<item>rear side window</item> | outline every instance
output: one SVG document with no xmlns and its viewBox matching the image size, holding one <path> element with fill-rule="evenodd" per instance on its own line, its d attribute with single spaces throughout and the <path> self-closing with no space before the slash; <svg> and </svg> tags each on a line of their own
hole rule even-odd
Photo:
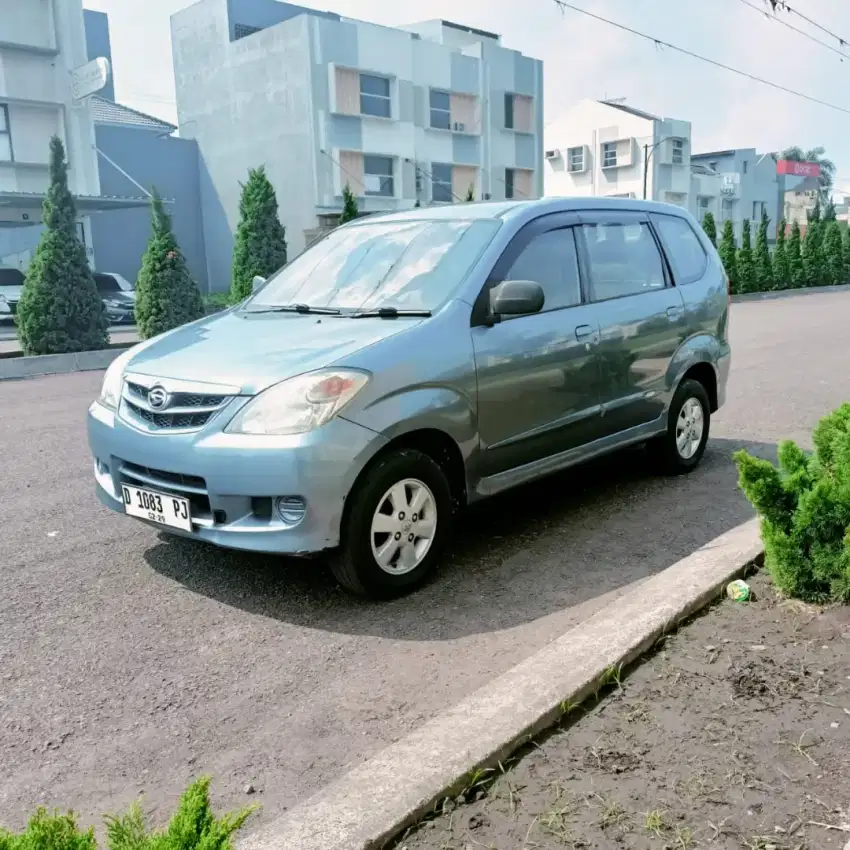
<svg viewBox="0 0 850 850">
<path fill-rule="evenodd" d="M 661 255 L 648 225 L 642 221 L 629 224 L 589 224 L 583 226 L 590 267 L 592 301 L 603 301 L 665 288 L 665 281 Z"/>
<path fill-rule="evenodd" d="M 524 280 L 533 281 L 541 285 L 544 291 L 545 299 L 543 311 L 547 311 L 581 304 L 581 295 L 576 245 L 573 227 L 543 232 L 534 237 L 523 249 L 504 276 L 504 280 Z"/>
<path fill-rule="evenodd" d="M 708 260 L 707 255 L 699 239 L 688 222 L 682 218 L 663 215 L 658 215 L 653 217 L 664 247 L 673 268 L 676 284 L 685 284 L 697 281 L 704 275 Z"/>
</svg>

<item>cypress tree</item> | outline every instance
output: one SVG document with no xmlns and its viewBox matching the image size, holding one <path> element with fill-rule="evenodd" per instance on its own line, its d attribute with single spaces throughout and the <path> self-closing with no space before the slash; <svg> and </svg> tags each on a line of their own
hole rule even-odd
<svg viewBox="0 0 850 850">
<path fill-rule="evenodd" d="M 823 250 L 824 224 L 820 218 L 819 210 L 816 208 L 817 215 L 811 217 L 807 225 L 802 244 L 802 254 L 805 279 L 805 285 L 811 287 L 819 286 L 826 282 L 827 275 Z"/>
<path fill-rule="evenodd" d="M 744 219 L 742 223 L 742 241 L 737 253 L 737 269 L 739 290 L 742 294 L 756 291 L 757 285 L 752 249 L 750 219 Z"/>
<path fill-rule="evenodd" d="M 802 256 L 802 250 L 801 245 L 802 241 L 799 223 L 795 220 L 792 225 L 791 234 L 787 242 L 786 250 L 789 268 L 791 286 L 795 288 L 805 287 L 806 283 L 806 276 Z"/>
<path fill-rule="evenodd" d="M 713 246 L 717 247 L 717 230 L 715 220 L 711 212 L 707 212 L 703 218 L 702 225 L 703 229 Z"/>
<path fill-rule="evenodd" d="M 842 246 L 843 268 L 843 274 L 842 283 L 850 283 L 850 227 L 845 226 L 841 227 L 842 233 Z"/>
<path fill-rule="evenodd" d="M 237 303 L 248 297 L 253 289 L 254 276 L 268 277 L 287 263 L 287 248 L 284 228 L 279 219 L 279 209 L 275 191 L 263 166 L 249 170 L 248 182 L 243 184 L 240 202 L 240 218 L 236 233 L 232 261 L 232 277 L 230 299 L 232 303 Z"/>
<path fill-rule="evenodd" d="M 786 241 L 786 220 L 783 218 L 780 223 L 777 236 L 777 240 L 773 256 L 773 265 L 775 289 L 787 289 L 791 287 L 791 276 Z"/>
<path fill-rule="evenodd" d="M 67 353 L 108 348 L 109 341 L 107 316 L 88 264 L 85 249 L 78 237 L 75 205 L 68 186 L 68 169 L 63 144 L 55 135 L 50 142 L 49 169 L 49 188 L 43 205 L 42 218 L 44 229 L 34 256 L 28 268 L 17 314 L 18 334 L 23 352 L 27 355 Z"/>
<path fill-rule="evenodd" d="M 343 209 L 339 219 L 339 224 L 343 224 L 358 218 L 358 205 L 355 196 L 347 183 L 343 189 Z"/>
<path fill-rule="evenodd" d="M 833 219 L 825 222 L 826 227 L 823 250 L 824 258 L 825 282 L 831 285 L 842 284 L 844 277 L 844 264 L 841 229 L 837 220 Z"/>
<path fill-rule="evenodd" d="M 203 302 L 197 286 L 188 271 L 185 260 L 173 233 L 171 220 L 158 193 L 154 188 L 151 199 L 151 235 L 144 255 L 136 286 L 135 314 L 140 338 L 147 339 L 191 321 L 201 318 L 204 314 Z"/>
<path fill-rule="evenodd" d="M 757 290 L 762 292 L 769 291 L 775 288 L 774 271 L 768 244 L 768 238 L 769 218 L 763 209 L 761 220 L 758 228 L 754 258 L 754 273 Z"/>
<path fill-rule="evenodd" d="M 735 241 L 733 221 L 727 219 L 724 224 L 718 250 L 723 266 L 730 283 L 730 290 L 734 294 L 739 292 L 737 269 L 737 250 Z"/>
</svg>

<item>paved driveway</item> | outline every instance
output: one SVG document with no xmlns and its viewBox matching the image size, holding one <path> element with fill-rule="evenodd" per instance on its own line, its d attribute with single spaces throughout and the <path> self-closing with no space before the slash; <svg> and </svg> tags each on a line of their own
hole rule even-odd
<svg viewBox="0 0 850 850">
<path fill-rule="evenodd" d="M 17 827 L 36 804 L 72 806 L 93 822 L 103 810 L 122 807 L 142 791 L 158 819 L 193 775 L 212 773 L 218 803 L 231 807 L 246 801 L 245 786 L 253 784 L 264 807 L 255 824 L 275 815 L 553 639 L 633 583 L 665 567 L 751 515 L 737 489 L 729 454 L 743 444 L 769 456 L 780 437 L 807 438 L 818 417 L 850 396 L 850 348 L 843 343 L 850 320 L 850 295 L 818 295 L 733 306 L 734 364 L 728 404 L 716 421 L 702 468 L 689 478 L 666 480 L 649 475 L 640 452 L 631 452 L 505 495 L 469 515 L 437 581 L 410 598 L 382 605 L 354 600 L 338 590 L 320 565 L 223 552 L 185 541 L 171 541 L 96 505 L 84 437 L 84 414 L 101 376 L 82 374 L 0 384 L 0 530 L 3 591 L 0 596 L 0 820 Z"/>
</svg>

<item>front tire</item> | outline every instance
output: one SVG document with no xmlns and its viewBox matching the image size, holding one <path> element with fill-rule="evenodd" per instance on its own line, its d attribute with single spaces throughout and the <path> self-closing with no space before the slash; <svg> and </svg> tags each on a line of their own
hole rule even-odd
<svg viewBox="0 0 850 850">
<path fill-rule="evenodd" d="M 649 447 L 655 461 L 663 473 L 673 475 L 687 474 L 696 468 L 703 456 L 709 435 L 710 423 L 710 405 L 708 395 L 702 383 L 693 379 L 686 379 L 680 384 L 675 393 L 669 409 L 667 432 L 652 442 Z"/>
<path fill-rule="evenodd" d="M 422 584 L 435 569 L 443 546 L 449 535 L 453 508 L 450 485 L 442 468 L 428 455 L 413 449 L 400 449 L 382 456 L 349 494 L 349 505 L 344 516 L 340 548 L 331 561 L 332 572 L 341 585 L 357 595 L 386 599 L 405 594 Z"/>
</svg>

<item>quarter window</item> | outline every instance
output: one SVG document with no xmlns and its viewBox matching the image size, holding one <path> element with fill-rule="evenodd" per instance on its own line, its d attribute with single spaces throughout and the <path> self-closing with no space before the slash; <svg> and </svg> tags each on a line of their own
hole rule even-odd
<svg viewBox="0 0 850 850">
<path fill-rule="evenodd" d="M 654 218 L 663 244 L 673 269 L 677 283 L 685 284 L 699 279 L 703 276 L 707 263 L 707 255 L 699 239 L 689 224 L 683 219 L 671 216 L 659 215 Z"/>
<path fill-rule="evenodd" d="M 0 104 L 0 161 L 13 161 L 10 126 L 9 122 L 8 107 L 4 104 Z"/>
<path fill-rule="evenodd" d="M 449 130 L 451 126 L 450 94 L 444 91 L 430 90 L 430 127 L 438 129 Z"/>
<path fill-rule="evenodd" d="M 374 75 L 360 74 L 360 108 L 361 114 L 378 117 L 391 118 L 390 80 L 386 78 Z"/>
<path fill-rule="evenodd" d="M 432 163 L 432 201 L 439 203 L 451 203 L 454 199 L 452 188 L 452 164 Z"/>
<path fill-rule="evenodd" d="M 593 301 L 602 301 L 664 288 L 665 283 L 661 256 L 648 224 L 636 222 L 632 224 L 596 224 L 583 226 L 589 260 Z"/>
<path fill-rule="evenodd" d="M 391 157 L 371 155 L 364 155 L 364 195 L 370 196 L 394 197 L 393 161 Z"/>
<path fill-rule="evenodd" d="M 545 294 L 544 311 L 573 306 L 581 304 L 581 296 L 576 246 L 573 227 L 545 232 L 535 236 L 521 252 L 505 275 L 503 280 L 529 280 L 542 285 Z"/>
</svg>

